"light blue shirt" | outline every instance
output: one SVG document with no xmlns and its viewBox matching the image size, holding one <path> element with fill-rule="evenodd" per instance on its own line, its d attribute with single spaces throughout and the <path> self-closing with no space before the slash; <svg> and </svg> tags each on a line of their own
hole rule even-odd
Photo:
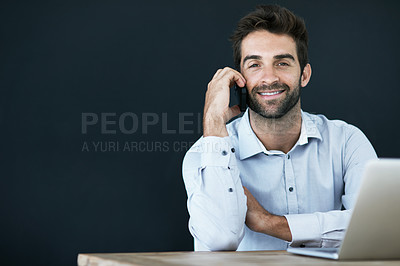
<svg viewBox="0 0 400 266">
<path fill-rule="evenodd" d="M 302 123 L 300 137 L 292 149 L 286 154 L 280 151 L 267 150 L 255 135 L 250 125 L 248 111 L 241 117 L 226 125 L 230 137 L 202 137 L 188 151 L 183 162 L 183 175 L 188 197 L 187 205 L 190 216 L 189 229 L 195 240 L 195 250 L 283 250 L 289 246 L 322 247 L 337 247 L 342 239 L 350 217 L 350 212 L 355 202 L 365 163 L 369 160 L 376 158 L 376 153 L 367 138 L 358 128 L 338 120 L 328 120 L 324 115 L 313 115 L 302 111 Z M 273 214 L 285 216 L 291 229 L 292 239 L 290 243 L 268 235 L 252 231 L 244 224 L 247 209 L 246 200 L 242 185 L 246 187 L 266 210 Z"/>
</svg>

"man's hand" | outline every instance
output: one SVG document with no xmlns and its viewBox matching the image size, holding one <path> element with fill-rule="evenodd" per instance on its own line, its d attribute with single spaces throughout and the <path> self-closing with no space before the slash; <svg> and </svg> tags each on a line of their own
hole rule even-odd
<svg viewBox="0 0 400 266">
<path fill-rule="evenodd" d="M 242 75 L 237 71 L 226 66 L 224 69 L 219 69 L 215 74 L 212 80 L 209 82 L 205 100 L 203 124 L 203 136 L 216 136 L 223 137 L 228 135 L 225 124 L 232 118 L 240 113 L 240 110 L 238 106 L 229 107 L 230 88 L 235 83 L 241 87 L 245 87 L 246 81 Z"/>
<path fill-rule="evenodd" d="M 247 203 L 246 224 L 251 230 L 269 235 L 288 241 L 292 241 L 292 237 L 288 223 L 284 216 L 280 216 L 274 215 L 265 210 L 255 198 L 248 190 L 245 186 L 244 188 L 243 186 L 245 194 L 247 198 Z"/>
</svg>

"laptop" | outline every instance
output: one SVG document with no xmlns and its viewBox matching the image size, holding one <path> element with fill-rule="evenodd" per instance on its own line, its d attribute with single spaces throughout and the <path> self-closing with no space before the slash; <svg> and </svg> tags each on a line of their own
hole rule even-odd
<svg viewBox="0 0 400 266">
<path fill-rule="evenodd" d="M 378 159 L 367 162 L 361 186 L 352 214 L 350 221 L 340 248 L 297 248 L 289 247 L 287 251 L 295 254 L 339 260 L 396 259 L 400 259 L 400 159 Z"/>
</svg>

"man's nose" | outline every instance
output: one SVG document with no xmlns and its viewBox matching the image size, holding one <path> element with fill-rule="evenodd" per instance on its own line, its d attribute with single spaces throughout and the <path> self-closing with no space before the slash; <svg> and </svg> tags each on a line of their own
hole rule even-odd
<svg viewBox="0 0 400 266">
<path fill-rule="evenodd" d="M 275 83 L 279 81 L 279 78 L 276 72 L 276 69 L 272 66 L 266 66 L 263 68 L 262 75 L 262 82 L 268 85 L 274 84 Z"/>
</svg>

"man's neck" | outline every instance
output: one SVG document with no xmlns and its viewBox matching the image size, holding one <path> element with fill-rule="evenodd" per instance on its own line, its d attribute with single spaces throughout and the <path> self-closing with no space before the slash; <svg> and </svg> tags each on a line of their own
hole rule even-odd
<svg viewBox="0 0 400 266">
<path fill-rule="evenodd" d="M 277 119 L 273 118 L 265 118 L 256 113 L 249 108 L 249 112 L 250 124 L 254 132 L 258 138 L 260 140 L 267 150 L 280 150 L 287 154 L 296 143 L 299 138 L 301 130 L 301 122 L 302 124 L 300 100 L 289 112 L 282 117 Z"/>
</svg>

